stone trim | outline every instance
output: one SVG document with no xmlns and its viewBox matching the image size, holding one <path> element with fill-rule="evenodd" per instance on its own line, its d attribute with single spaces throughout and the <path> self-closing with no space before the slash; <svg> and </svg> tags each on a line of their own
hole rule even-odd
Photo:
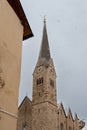
<svg viewBox="0 0 87 130">
<path fill-rule="evenodd" d="M 2 108 L 0 106 L 0 112 L 1 112 L 8 115 L 9 116 L 14 117 L 12 118 L 18 119 L 18 116 L 10 112 L 6 111 Z"/>
<path fill-rule="evenodd" d="M 50 103 L 52 105 L 57 107 L 58 106 L 54 104 L 49 101 L 42 101 L 44 102 L 36 103 L 32 103 L 32 106 L 37 105 L 43 103 Z"/>
</svg>

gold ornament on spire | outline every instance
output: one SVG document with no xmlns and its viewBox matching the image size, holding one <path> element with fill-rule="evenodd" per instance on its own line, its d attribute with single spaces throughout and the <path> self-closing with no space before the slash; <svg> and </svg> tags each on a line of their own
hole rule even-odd
<svg viewBox="0 0 87 130">
<path fill-rule="evenodd" d="M 46 14 L 44 17 L 44 23 L 46 23 Z"/>
</svg>

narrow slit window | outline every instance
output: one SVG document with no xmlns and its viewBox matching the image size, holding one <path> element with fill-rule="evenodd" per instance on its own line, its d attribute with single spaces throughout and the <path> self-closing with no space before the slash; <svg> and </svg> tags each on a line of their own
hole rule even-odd
<svg viewBox="0 0 87 130">
<path fill-rule="evenodd" d="M 54 86 L 54 82 L 51 78 L 50 80 L 50 84 L 53 88 Z"/>
</svg>

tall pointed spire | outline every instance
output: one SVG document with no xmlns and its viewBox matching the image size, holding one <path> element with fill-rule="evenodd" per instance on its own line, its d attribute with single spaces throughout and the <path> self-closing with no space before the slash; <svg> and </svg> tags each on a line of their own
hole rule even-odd
<svg viewBox="0 0 87 130">
<path fill-rule="evenodd" d="M 43 58 L 48 61 L 49 59 L 50 61 L 51 56 L 50 55 L 50 51 L 48 39 L 46 25 L 46 19 L 44 17 L 44 23 L 43 34 L 41 46 L 39 57 L 39 59 Z"/>
</svg>

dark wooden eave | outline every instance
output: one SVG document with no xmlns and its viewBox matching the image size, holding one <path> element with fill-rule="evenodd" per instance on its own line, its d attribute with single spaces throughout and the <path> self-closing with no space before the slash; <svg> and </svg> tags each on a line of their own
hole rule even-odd
<svg viewBox="0 0 87 130">
<path fill-rule="evenodd" d="M 30 27 L 27 19 L 21 4 L 19 0 L 7 0 L 10 5 L 13 9 L 20 20 L 24 28 L 23 36 L 23 40 L 27 40 L 25 39 L 32 37 L 33 35 L 32 31 Z"/>
</svg>

